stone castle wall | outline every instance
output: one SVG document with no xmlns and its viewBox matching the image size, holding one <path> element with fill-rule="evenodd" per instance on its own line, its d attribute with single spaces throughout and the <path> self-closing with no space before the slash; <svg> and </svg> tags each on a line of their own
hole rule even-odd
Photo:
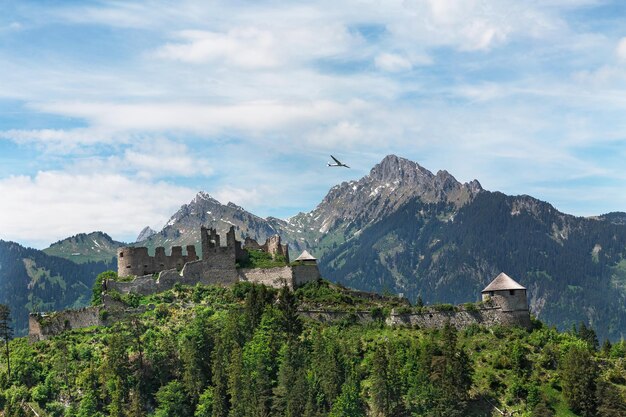
<svg viewBox="0 0 626 417">
<path fill-rule="evenodd" d="M 288 266 L 284 266 L 286 267 L 247 269 L 238 269 L 238 277 L 239 281 L 245 281 L 259 284 L 263 284 L 270 287 L 279 288 L 286 285 L 293 289 L 294 284 L 292 267 Z"/>
<path fill-rule="evenodd" d="M 166 255 L 164 247 L 157 247 L 155 250 L 155 256 L 149 256 L 147 247 L 126 247 L 118 249 L 117 253 L 118 263 L 118 276 L 123 277 L 132 275 L 139 276 L 157 273 L 164 270 L 171 269 L 180 269 L 188 262 L 197 260 L 195 246 L 189 244 L 186 248 L 187 254 L 183 255 L 182 247 L 178 246 L 172 246 L 171 255 Z"/>
<path fill-rule="evenodd" d="M 462 309 L 459 311 L 438 311 L 430 310 L 420 313 L 391 314 L 387 321 L 387 325 L 416 326 L 423 328 L 439 328 L 444 326 L 447 322 L 459 329 L 465 328 L 473 324 L 476 324 L 489 327 L 497 325 L 518 326 L 525 328 L 530 328 L 531 324 L 528 310 L 511 312 L 504 311 L 499 307 L 485 307 L 475 310 Z"/>
<path fill-rule="evenodd" d="M 98 306 L 93 306 L 75 310 L 67 310 L 48 315 L 32 314 L 29 317 L 29 340 L 33 342 L 41 340 L 45 340 L 64 331 L 73 329 L 103 325 L 100 315 L 101 308 Z"/>
<path fill-rule="evenodd" d="M 293 288 L 321 278 L 317 265 L 288 266 L 272 268 L 236 269 L 234 265 L 234 253 L 222 253 L 218 256 L 212 257 L 210 261 L 200 261 L 188 262 L 180 272 L 173 270 L 162 271 L 156 279 L 151 275 L 142 276 L 126 282 L 114 281 L 106 281 L 106 291 L 116 291 L 122 294 L 135 293 L 144 296 L 169 290 L 177 283 L 184 285 L 195 285 L 199 283 L 205 285 L 219 285 L 230 286 L 239 281 L 245 281 L 279 288 L 284 285 Z"/>
</svg>

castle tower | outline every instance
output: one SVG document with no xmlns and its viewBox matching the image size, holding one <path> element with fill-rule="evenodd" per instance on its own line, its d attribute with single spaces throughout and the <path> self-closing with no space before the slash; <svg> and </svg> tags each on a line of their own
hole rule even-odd
<svg viewBox="0 0 626 417">
<path fill-rule="evenodd" d="M 228 231 L 226 236 L 227 240 L 227 247 L 233 247 L 236 245 L 235 228 L 234 226 L 231 226 Z"/>
<path fill-rule="evenodd" d="M 220 237 L 217 233 L 216 229 L 211 228 L 207 228 L 203 226 L 201 228 L 201 239 L 202 259 L 207 260 L 211 253 L 216 253 L 216 248 L 220 248 Z"/>
<path fill-rule="evenodd" d="M 501 308 L 503 312 L 528 311 L 527 294 L 527 289 L 503 272 L 501 272 L 489 285 L 482 290 L 482 301 L 491 300 L 497 306 Z"/>
</svg>

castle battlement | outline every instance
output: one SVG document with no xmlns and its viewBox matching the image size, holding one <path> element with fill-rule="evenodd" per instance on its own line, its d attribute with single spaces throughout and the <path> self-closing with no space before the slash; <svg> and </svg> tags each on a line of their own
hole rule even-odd
<svg viewBox="0 0 626 417">
<path fill-rule="evenodd" d="M 119 248 L 117 252 L 118 264 L 118 276 L 122 277 L 134 275 L 137 276 L 154 274 L 164 270 L 173 269 L 180 269 L 188 262 L 197 260 L 195 246 L 189 244 L 186 248 L 187 254 L 183 256 L 183 251 L 181 246 L 175 246 L 171 248 L 171 254 L 166 256 L 165 247 L 157 247 L 155 250 L 155 256 L 149 256 L 147 247 L 127 247 Z"/>
</svg>

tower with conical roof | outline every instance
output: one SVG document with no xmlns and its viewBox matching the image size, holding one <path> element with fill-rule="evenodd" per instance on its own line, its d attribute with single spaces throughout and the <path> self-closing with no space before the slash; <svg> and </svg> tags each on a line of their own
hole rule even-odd
<svg viewBox="0 0 626 417">
<path fill-rule="evenodd" d="M 497 306 L 501 308 L 502 312 L 529 312 L 528 307 L 526 290 L 527 289 L 503 272 L 501 272 L 489 285 L 482 290 L 482 301 L 490 301 Z"/>
</svg>

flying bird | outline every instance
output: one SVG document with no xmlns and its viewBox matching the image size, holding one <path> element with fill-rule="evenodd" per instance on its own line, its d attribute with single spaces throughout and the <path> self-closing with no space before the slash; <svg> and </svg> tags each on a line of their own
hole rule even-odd
<svg viewBox="0 0 626 417">
<path fill-rule="evenodd" d="M 336 162 L 334 163 L 330 163 L 330 161 L 327 165 L 330 167 L 343 167 L 350 168 L 348 165 L 344 164 L 338 160 L 338 159 L 331 155 L 330 154 L 331 158 Z"/>
</svg>

